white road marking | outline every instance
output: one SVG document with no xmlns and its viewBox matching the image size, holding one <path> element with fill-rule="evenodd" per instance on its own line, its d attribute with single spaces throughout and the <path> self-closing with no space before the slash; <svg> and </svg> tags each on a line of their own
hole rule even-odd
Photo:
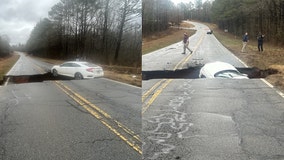
<svg viewBox="0 0 284 160">
<path fill-rule="evenodd" d="M 280 91 L 275 89 L 275 87 L 270 83 L 266 80 L 265 79 L 261 79 L 263 82 L 271 88 L 276 90 L 277 95 L 278 94 L 282 97 L 284 98 L 284 93 Z"/>
</svg>

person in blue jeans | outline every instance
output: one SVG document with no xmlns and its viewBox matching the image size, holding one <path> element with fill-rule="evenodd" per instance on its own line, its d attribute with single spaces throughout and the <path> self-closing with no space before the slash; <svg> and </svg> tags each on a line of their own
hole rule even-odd
<svg viewBox="0 0 284 160">
<path fill-rule="evenodd" d="M 241 52 L 245 52 L 245 49 L 249 40 L 248 33 L 246 32 L 243 36 L 243 41 L 242 39 L 243 43 L 243 46 Z"/>
<path fill-rule="evenodd" d="M 192 53 L 193 51 L 188 47 L 189 43 L 189 37 L 187 33 L 184 33 L 183 43 L 184 45 L 184 50 L 183 54 L 187 53 L 186 52 L 186 48 L 187 49 Z"/>
<path fill-rule="evenodd" d="M 263 52 L 263 42 L 264 36 L 260 31 L 257 37 L 258 45 L 258 51 L 261 52 L 259 51 Z"/>
</svg>

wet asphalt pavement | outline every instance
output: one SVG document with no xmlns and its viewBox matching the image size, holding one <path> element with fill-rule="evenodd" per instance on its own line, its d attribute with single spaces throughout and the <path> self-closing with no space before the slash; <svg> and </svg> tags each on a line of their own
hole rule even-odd
<svg viewBox="0 0 284 160">
<path fill-rule="evenodd" d="M 191 75 L 192 79 L 188 78 L 163 77 L 152 79 L 145 79 L 142 84 L 142 106 L 143 148 L 143 159 L 174 160 L 174 159 L 185 160 L 254 160 L 284 160 L 284 96 L 264 80 L 260 79 L 237 80 L 223 79 L 198 79 L 196 75 Z M 170 69 L 170 71 L 199 66 L 207 62 L 216 61 L 224 61 L 230 63 L 239 68 L 244 68 L 247 66 L 239 60 L 218 42 L 214 36 L 206 34 L 208 27 L 197 23 L 193 23 L 198 32 L 190 38 L 190 48 L 194 49 L 193 55 L 182 55 L 182 44 L 178 43 L 146 55 L 142 57 L 143 71 L 153 74 L 163 70 L 165 75 Z"/>
<path fill-rule="evenodd" d="M 76 160 L 80 159 L 85 160 L 93 159 L 116 160 L 126 159 L 125 160 L 141 159 L 141 147 L 142 143 L 140 139 L 141 129 L 141 88 L 102 78 L 98 78 L 87 80 L 74 80 L 66 78 L 60 79 L 60 77 L 54 80 L 48 72 L 52 65 L 35 60 L 21 53 L 21 58 L 8 74 L 12 83 L 0 87 L 0 160 L 7 160 L 37 159 L 46 160 L 63 160 L 61 159 Z"/>
</svg>

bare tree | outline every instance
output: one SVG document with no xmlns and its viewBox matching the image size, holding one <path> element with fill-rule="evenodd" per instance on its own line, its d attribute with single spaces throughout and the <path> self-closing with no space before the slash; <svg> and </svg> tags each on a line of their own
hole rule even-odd
<svg viewBox="0 0 284 160">
<path fill-rule="evenodd" d="M 115 61 L 117 64 L 128 65 L 134 64 L 137 56 L 128 56 L 130 55 L 139 54 L 137 44 L 140 44 L 141 49 L 141 38 L 137 39 L 137 33 L 138 31 L 142 32 L 136 23 L 141 15 L 141 0 L 126 0 L 122 3 L 118 0 L 61 0 L 60 2 L 53 6 L 49 13 L 49 19 L 46 19 L 48 23 L 48 28 L 44 27 L 44 23 L 40 22 L 34 29 L 26 46 L 28 51 L 36 54 L 40 56 L 44 55 L 57 58 L 67 59 L 74 58 L 78 56 L 86 58 L 91 58 L 100 63 L 107 63 L 111 64 Z M 128 48 L 127 52 L 123 51 L 122 55 L 120 50 L 124 50 Z M 129 43 L 128 39 L 134 40 Z M 127 55 L 123 53 L 130 53 Z M 47 35 L 44 37 L 41 35 Z"/>
<path fill-rule="evenodd" d="M 120 7 L 121 12 L 120 14 L 121 18 L 119 26 L 118 37 L 117 43 L 116 46 L 114 60 L 117 61 L 119 56 L 119 53 L 121 46 L 123 38 L 123 34 L 125 29 L 126 24 L 134 18 L 139 13 L 140 9 L 139 5 L 141 1 L 139 0 L 123 0 L 123 2 L 121 8 Z"/>
</svg>

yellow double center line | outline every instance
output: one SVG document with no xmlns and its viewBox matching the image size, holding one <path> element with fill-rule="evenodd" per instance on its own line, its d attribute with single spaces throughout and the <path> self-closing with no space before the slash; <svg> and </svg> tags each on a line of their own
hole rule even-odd
<svg viewBox="0 0 284 160">
<path fill-rule="evenodd" d="M 143 114 L 147 111 L 150 106 L 157 98 L 166 87 L 171 83 L 173 79 L 169 79 L 167 80 L 163 79 L 158 82 L 150 89 L 144 94 L 143 93 L 142 100 L 143 105 L 142 108 L 142 114 Z M 174 68 L 174 70 L 176 70 L 181 67 L 185 65 L 185 63 L 189 61 L 189 60 L 192 56 L 192 54 L 189 54 L 189 55 L 183 58 Z M 205 36 L 205 33 L 199 40 L 196 45 L 194 52 L 195 52 L 198 47 L 199 47 L 203 40 Z M 146 103 L 145 100 L 149 98 L 150 94 L 152 94 L 152 96 Z"/>
<path fill-rule="evenodd" d="M 162 80 L 157 83 L 146 93 L 142 96 L 142 103 L 144 104 L 145 99 L 148 97 L 149 97 L 150 93 L 153 93 L 152 97 L 145 103 L 146 104 L 142 106 L 142 114 L 144 114 L 144 113 L 156 99 L 161 93 L 172 81 L 172 79 L 167 79 L 169 80 Z M 157 90 L 156 91 L 156 92 L 153 91 Z M 157 89 L 158 88 L 160 89 Z"/>
<path fill-rule="evenodd" d="M 189 55 L 183 58 L 174 68 L 174 70 L 178 70 L 177 69 L 182 67 L 186 64 L 184 63 L 187 63 L 192 56 L 192 54 L 189 54 Z M 192 51 L 195 52 L 198 47 L 199 47 L 203 40 L 205 36 L 205 34 L 203 34 L 201 38 L 199 40 L 195 46 L 196 46 L 194 50 Z"/>
<path fill-rule="evenodd" d="M 54 83 L 66 94 L 70 97 L 81 106 L 85 109 L 92 115 L 96 118 L 110 130 L 116 135 L 120 138 L 136 151 L 140 154 L 142 154 L 142 150 L 141 147 L 142 143 L 140 139 L 139 135 L 135 134 L 132 130 L 128 129 L 126 126 L 114 119 L 107 113 L 78 94 L 70 89 L 70 88 L 59 81 L 55 81 Z"/>
</svg>

